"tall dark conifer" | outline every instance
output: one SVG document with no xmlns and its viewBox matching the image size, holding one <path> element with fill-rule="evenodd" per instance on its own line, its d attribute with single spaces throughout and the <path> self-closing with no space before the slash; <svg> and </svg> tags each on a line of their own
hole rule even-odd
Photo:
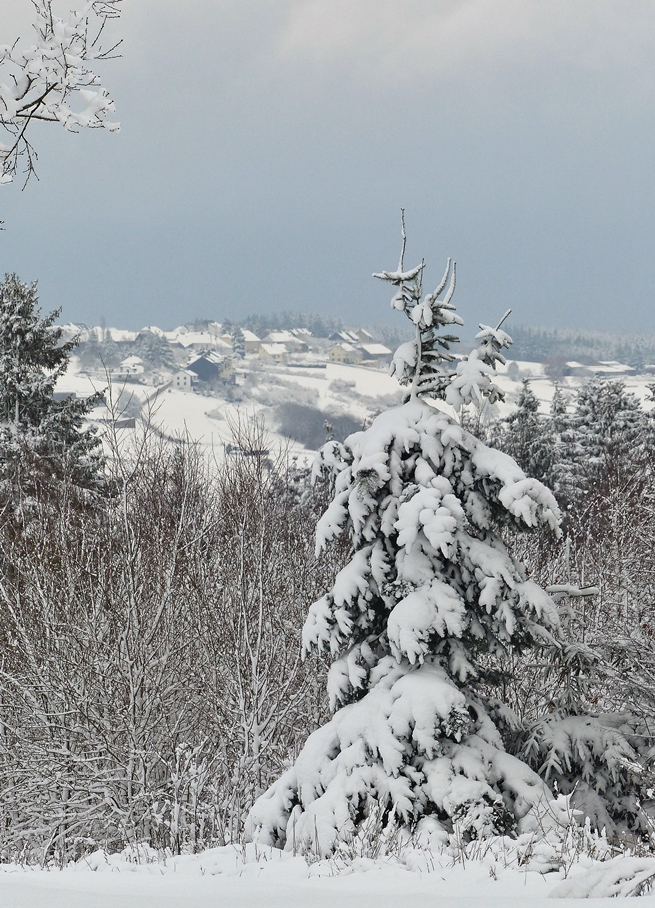
<svg viewBox="0 0 655 908">
<path fill-rule="evenodd" d="M 25 479 L 31 469 L 49 479 L 66 477 L 78 486 L 93 487 L 100 483 L 102 459 L 97 435 L 93 429 L 84 428 L 84 421 L 90 410 L 103 399 L 100 393 L 84 400 L 73 399 L 55 400 L 54 389 L 58 379 L 66 372 L 76 340 L 62 342 L 62 329 L 55 324 L 59 309 L 42 318 L 38 302 L 36 284 L 26 285 L 14 274 L 8 274 L 0 286 L 0 474 L 7 480 L 18 473 Z"/>
</svg>

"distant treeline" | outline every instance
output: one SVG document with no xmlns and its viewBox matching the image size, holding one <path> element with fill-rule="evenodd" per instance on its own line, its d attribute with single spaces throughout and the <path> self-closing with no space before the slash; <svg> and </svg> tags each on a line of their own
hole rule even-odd
<svg viewBox="0 0 655 908">
<path fill-rule="evenodd" d="M 538 362 L 560 359 L 572 360 L 587 363 L 603 360 L 617 360 L 639 369 L 648 364 L 655 363 L 655 336 L 624 333 L 569 329 L 561 329 L 510 325 L 507 330 L 514 340 L 509 355 L 514 359 Z"/>
</svg>

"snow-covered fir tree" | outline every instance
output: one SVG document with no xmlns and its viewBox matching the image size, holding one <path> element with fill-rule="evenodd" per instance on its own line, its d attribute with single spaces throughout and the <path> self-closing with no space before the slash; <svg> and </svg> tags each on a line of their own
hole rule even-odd
<svg viewBox="0 0 655 908">
<path fill-rule="evenodd" d="M 237 325 L 232 332 L 232 340 L 233 352 L 236 357 L 243 359 L 246 353 L 245 342 L 245 338 L 242 329 Z"/>
<path fill-rule="evenodd" d="M 490 657 L 551 643 L 559 625 L 555 606 L 543 590 L 530 581 L 501 538 L 504 524 L 528 531 L 543 525 L 557 531 L 558 509 L 552 494 L 539 482 L 526 476 L 514 460 L 470 435 L 443 407 L 502 399 L 493 371 L 511 340 L 501 327 L 480 326 L 475 349 L 461 360 L 451 354 L 452 327 L 463 324 L 452 303 L 456 268 L 449 259 L 443 279 L 432 293 L 422 294 L 423 264 L 405 271 L 403 247 L 398 270 L 374 275 L 397 288 L 391 304 L 414 322 L 415 338 L 397 349 L 391 369 L 407 392 L 404 405 L 380 414 L 368 429 L 323 446 L 314 469 L 333 483 L 334 498 L 317 526 L 318 549 L 344 534 L 351 541 L 351 558 L 328 592 L 310 608 L 303 634 L 305 650 L 327 650 L 333 659 L 328 684 L 334 718 L 310 736 L 295 762 L 255 804 L 249 817 L 249 834 L 262 842 L 329 852 L 371 815 L 401 824 L 434 841 L 443 840 L 456 824 L 460 834 L 470 838 L 535 828 L 538 808 L 553 797 L 535 771 L 505 751 L 493 717 L 498 707 L 486 701 L 483 692 Z"/>
<path fill-rule="evenodd" d="M 21 282 L 15 274 L 7 274 L 0 286 L 0 478 L 9 479 L 19 474 L 23 481 L 31 469 L 40 472 L 49 479 L 66 477 L 78 486 L 91 487 L 98 484 L 102 462 L 98 439 L 94 430 L 82 427 L 89 409 L 101 401 L 103 395 L 97 394 L 85 400 L 68 399 L 56 401 L 53 394 L 57 380 L 66 372 L 76 340 L 61 342 L 62 329 L 54 325 L 59 310 L 41 318 L 35 282 L 30 285 Z"/>
<path fill-rule="evenodd" d="M 530 385 L 529 379 L 524 379 L 517 399 L 516 408 L 502 423 L 497 441 L 498 447 L 512 456 L 526 473 L 548 484 L 552 470 L 555 447 L 550 420 L 542 418 L 539 413 L 539 402 Z"/>
<path fill-rule="evenodd" d="M 613 463 L 619 463 L 624 456 L 633 456 L 637 449 L 644 449 L 651 444 L 652 437 L 649 420 L 636 397 L 627 391 L 622 381 L 602 381 L 595 379 L 584 384 L 577 392 L 572 413 L 558 417 L 562 427 L 559 433 L 558 463 L 554 467 L 555 482 L 559 500 L 569 509 L 582 507 L 587 490 L 601 483 L 608 467 Z"/>
</svg>

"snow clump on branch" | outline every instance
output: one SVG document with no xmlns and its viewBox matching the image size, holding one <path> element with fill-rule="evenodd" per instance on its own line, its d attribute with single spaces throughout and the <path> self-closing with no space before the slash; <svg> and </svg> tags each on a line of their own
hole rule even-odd
<svg viewBox="0 0 655 908">
<path fill-rule="evenodd" d="M 35 11 L 36 42 L 25 47 L 16 40 L 13 44 L 0 46 L 0 123 L 8 136 L 8 142 L 0 143 L 1 183 L 11 182 L 18 170 L 20 158 L 25 158 L 26 179 L 33 173 L 37 155 L 27 135 L 32 121 L 60 122 L 69 132 L 84 127 L 117 131 L 120 125 L 107 118 L 115 107 L 100 78 L 89 66 L 90 62 L 111 59 L 120 41 L 105 50 L 100 46 L 99 39 L 108 21 L 118 17 L 121 0 L 93 0 L 84 4 L 78 12 L 69 12 L 66 18 L 55 16 L 51 0 L 32 0 Z M 96 24 L 95 34 L 91 33 L 91 22 Z"/>
</svg>

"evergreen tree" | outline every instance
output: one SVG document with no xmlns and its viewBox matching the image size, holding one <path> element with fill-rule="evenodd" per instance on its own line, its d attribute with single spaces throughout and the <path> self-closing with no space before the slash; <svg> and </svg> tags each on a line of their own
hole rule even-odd
<svg viewBox="0 0 655 908">
<path fill-rule="evenodd" d="M 6 479 L 16 476 L 16 470 L 24 479 L 26 465 L 31 461 L 41 474 L 57 478 L 67 477 L 77 485 L 88 487 L 97 485 L 103 460 L 95 430 L 82 428 L 88 412 L 102 400 L 102 393 L 83 400 L 67 399 L 57 402 L 53 396 L 55 384 L 66 371 L 76 340 L 61 343 L 62 329 L 54 325 L 59 309 L 41 319 L 35 282 L 30 285 L 21 282 L 15 274 L 9 274 L 0 285 L 0 474 Z"/>
<path fill-rule="evenodd" d="M 514 458 L 519 465 L 527 474 L 547 483 L 551 475 L 554 458 L 554 442 L 552 435 L 550 421 L 541 418 L 539 414 L 539 403 L 531 387 L 528 379 L 524 378 L 517 402 L 517 407 L 502 424 L 497 443 L 500 448 Z"/>
<path fill-rule="evenodd" d="M 570 509 L 582 507 L 587 490 L 605 482 L 606 473 L 611 464 L 619 463 L 623 457 L 634 455 L 636 449 L 645 448 L 650 442 L 649 420 L 635 396 L 627 392 L 623 382 L 593 380 L 584 384 L 577 393 L 574 408 L 561 434 L 561 460 L 557 467 L 556 479 L 560 501 Z"/>
<path fill-rule="evenodd" d="M 173 369 L 175 364 L 175 360 L 173 352 L 170 345 L 165 338 L 147 331 L 143 331 L 137 337 L 132 346 L 133 354 L 138 356 L 146 362 L 150 367 L 155 368 Z"/>
<path fill-rule="evenodd" d="M 557 529 L 558 511 L 553 495 L 536 480 L 529 479 L 511 458 L 483 444 L 438 407 L 439 400 L 455 406 L 503 398 L 492 374 L 511 338 L 499 327 L 480 326 L 477 348 L 456 363 L 449 349 L 455 337 L 439 330 L 462 324 L 451 303 L 455 285 L 455 268 L 449 260 L 444 277 L 434 292 L 422 295 L 423 265 L 404 272 L 403 251 L 397 271 L 375 275 L 398 288 L 391 305 L 411 318 L 416 336 L 397 350 L 392 368 L 407 392 L 404 405 L 379 415 L 368 429 L 323 447 L 315 469 L 333 482 L 334 496 L 316 531 L 319 548 L 340 536 L 351 540 L 351 558 L 328 593 L 310 608 L 303 635 L 306 651 L 327 649 L 333 658 L 328 684 L 334 718 L 309 738 L 293 766 L 255 803 L 250 815 L 250 833 L 259 840 L 278 845 L 310 847 L 327 854 L 339 839 L 349 837 L 366 817 L 379 817 L 383 824 L 394 821 L 443 840 L 456 823 L 462 835 L 471 838 L 537 827 L 536 806 L 552 797 L 538 775 L 506 751 L 493 718 L 495 708 L 484 696 L 484 683 L 492 679 L 489 657 L 527 650 L 552 640 L 559 621 L 552 601 L 526 574 L 505 546 L 499 530 L 504 526 L 527 530 L 543 525 Z"/>
<path fill-rule="evenodd" d="M 245 345 L 245 340 L 243 332 L 241 328 L 237 326 L 232 333 L 232 343 L 234 355 L 241 359 L 245 357 L 246 350 Z"/>
<path fill-rule="evenodd" d="M 567 405 L 566 398 L 560 385 L 556 384 L 552 401 L 550 407 L 551 428 L 557 435 L 561 435 L 567 425 Z"/>
</svg>

